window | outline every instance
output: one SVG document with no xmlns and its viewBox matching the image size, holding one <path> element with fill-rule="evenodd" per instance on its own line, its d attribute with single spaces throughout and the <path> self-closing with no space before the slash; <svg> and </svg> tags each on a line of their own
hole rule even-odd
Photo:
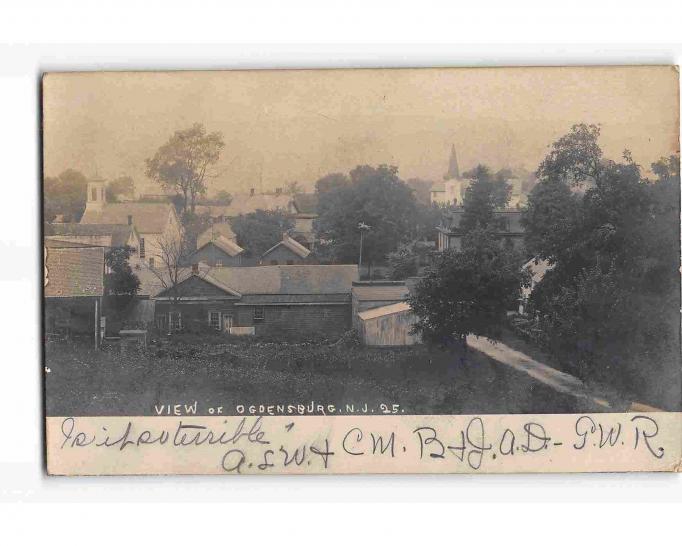
<svg viewBox="0 0 682 546">
<path fill-rule="evenodd" d="M 150 257 L 149 260 L 149 264 L 150 268 L 154 268 L 155 266 L 155 262 L 154 257 Z"/>
<path fill-rule="evenodd" d="M 270 263 L 270 265 L 278 265 L 278 261 L 276 260 L 271 260 Z"/>
<path fill-rule="evenodd" d="M 254 309 L 253 318 L 254 322 L 263 322 L 264 320 L 264 309 L 261 307 L 255 307 Z"/>
<path fill-rule="evenodd" d="M 218 267 L 223 267 L 223 261 L 221 260 L 216 260 L 215 266 Z"/>
<path fill-rule="evenodd" d="M 139 243 L 139 254 L 140 258 L 144 258 L 145 256 L 145 242 L 144 238 L 140 238 Z"/>
<path fill-rule="evenodd" d="M 93 201 L 97 201 L 97 195 L 96 188 L 92 188 L 91 195 L 91 200 Z"/>
<path fill-rule="evenodd" d="M 286 263 L 288 265 L 293 265 L 294 263 L 294 261 L 292 260 L 287 260 Z"/>
<path fill-rule="evenodd" d="M 164 333 L 168 331 L 168 315 L 164 314 L 160 315 L 156 315 L 156 326 L 159 331 Z"/>
<path fill-rule="evenodd" d="M 209 311 L 208 316 L 208 320 L 210 328 L 214 329 L 219 331 L 221 329 L 220 312 L 216 311 Z"/>
<path fill-rule="evenodd" d="M 169 312 L 170 331 L 177 331 L 181 330 L 182 326 L 181 317 L 181 312 Z"/>
<path fill-rule="evenodd" d="M 230 314 L 224 313 L 222 316 L 222 325 L 224 330 L 229 332 L 230 330 L 233 326 L 233 321 L 234 323 L 233 316 Z"/>
</svg>

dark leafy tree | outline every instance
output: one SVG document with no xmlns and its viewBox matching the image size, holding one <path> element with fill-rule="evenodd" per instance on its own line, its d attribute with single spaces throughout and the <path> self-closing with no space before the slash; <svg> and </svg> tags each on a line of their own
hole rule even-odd
<svg viewBox="0 0 682 546">
<path fill-rule="evenodd" d="M 519 254 L 499 243 L 493 231 L 475 228 L 464 237 L 461 251 L 448 250 L 440 254 L 435 264 L 417 285 L 415 293 L 408 300 L 418 319 L 415 328 L 426 342 L 446 346 L 454 340 L 466 345 L 466 335 L 496 336 L 506 321 L 506 312 L 518 305 L 522 286 L 528 283 L 528 274 L 519 267 L 520 259 Z"/>
<path fill-rule="evenodd" d="M 413 191 L 416 199 L 419 204 L 427 206 L 430 204 L 431 198 L 431 188 L 434 182 L 418 178 L 411 178 L 406 181 L 406 183 Z"/>
<path fill-rule="evenodd" d="M 283 234 L 294 228 L 294 223 L 288 215 L 282 211 L 270 211 L 258 210 L 252 213 L 241 215 L 231 220 L 231 226 L 237 237 L 237 242 L 250 257 L 259 257 L 267 250 L 282 240 Z"/>
<path fill-rule="evenodd" d="M 107 273 L 105 277 L 105 286 L 107 295 L 126 296 L 134 296 L 139 291 L 140 282 L 138 278 L 133 272 L 128 260 L 134 251 L 130 246 L 111 248 L 105 255 L 105 261 L 107 268 Z"/>
<path fill-rule="evenodd" d="M 58 215 L 62 215 L 66 221 L 78 222 L 84 212 L 86 203 L 87 179 L 81 172 L 73 169 L 67 169 L 55 177 L 46 177 L 44 181 L 43 195 L 44 199 L 44 215 L 46 221 L 52 221 Z"/>
<path fill-rule="evenodd" d="M 525 230 L 525 244 L 530 253 L 554 263 L 562 256 L 569 252 L 575 246 L 574 236 L 579 236 L 576 227 L 578 220 L 580 201 L 579 197 L 573 193 L 564 181 L 553 179 L 546 179 L 534 187 L 529 197 L 528 203 L 522 217 L 521 222 Z"/>
<path fill-rule="evenodd" d="M 429 241 L 435 241 L 436 237 L 436 228 L 442 221 L 444 216 L 450 208 L 446 205 L 432 204 L 425 205 L 417 202 L 416 206 L 415 227 L 415 233 L 414 237 L 416 240 Z"/>
<path fill-rule="evenodd" d="M 164 188 L 174 190 L 182 197 L 182 212 L 188 211 L 194 214 L 197 197 L 206 193 L 206 186 L 205 181 L 209 167 L 217 163 L 224 145 L 222 134 L 218 132 L 208 133 L 203 125 L 196 122 L 192 127 L 175 132 L 166 143 L 161 146 L 153 157 L 146 160 L 146 175 L 157 182 Z"/>
<path fill-rule="evenodd" d="M 530 309 L 539 317 L 538 325 L 544 335 L 544 342 L 571 371 L 585 378 L 596 378 L 667 407 L 678 407 L 682 380 L 679 363 L 679 269 L 680 265 L 679 206 L 679 156 L 665 158 L 651 166 L 656 178 L 653 182 L 644 178 L 629 152 L 624 153 L 622 162 L 604 160 L 597 141 L 600 132 L 596 126 L 579 125 L 555 143 L 538 171 L 541 180 L 531 194 L 524 218 L 527 242 L 538 255 L 554 262 L 554 269 L 543 278 L 532 293 Z M 653 392 L 653 376 L 669 378 L 664 391 Z M 584 191 L 571 191 L 582 184 Z"/>
<path fill-rule="evenodd" d="M 319 194 L 325 193 L 348 186 L 350 182 L 349 178 L 344 173 L 333 173 L 320 178 L 315 184 L 315 191 Z"/>
<path fill-rule="evenodd" d="M 415 244 L 401 245 L 396 251 L 389 253 L 387 258 L 389 267 L 389 278 L 392 280 L 403 280 L 412 276 L 416 276 L 418 272 L 419 256 L 415 248 Z"/>
<path fill-rule="evenodd" d="M 464 176 L 471 179 L 471 184 L 466 188 L 463 204 L 464 212 L 460 226 L 465 232 L 478 228 L 498 227 L 495 219 L 494 210 L 506 207 L 511 195 L 511 187 L 507 182 L 506 173 L 502 171 L 494 176 L 488 167 L 480 165 L 472 171 L 466 172 Z"/>
<path fill-rule="evenodd" d="M 371 227 L 365 232 L 363 243 L 363 262 L 369 265 L 384 260 L 387 254 L 397 249 L 400 243 L 408 241 L 415 237 L 417 207 L 412 191 L 398 176 L 397 167 L 382 165 L 378 167 L 364 166 L 356 167 L 350 174 L 350 183 L 319 194 L 319 217 L 316 223 L 316 229 L 320 238 L 331 242 L 335 260 L 339 262 L 353 263 L 358 261 L 360 246 L 360 233 L 358 227 L 360 222 Z"/>
<path fill-rule="evenodd" d="M 537 172 L 538 178 L 558 180 L 574 185 L 590 181 L 598 178 L 601 167 L 602 151 L 598 143 L 600 129 L 598 125 L 577 124 L 572 127 L 571 131 L 553 143 L 550 152 L 540 165 Z"/>
</svg>

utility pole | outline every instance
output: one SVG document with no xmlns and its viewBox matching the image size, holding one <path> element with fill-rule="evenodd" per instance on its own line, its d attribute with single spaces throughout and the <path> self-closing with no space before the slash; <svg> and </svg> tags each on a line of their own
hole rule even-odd
<svg viewBox="0 0 682 546">
<path fill-rule="evenodd" d="M 360 240 L 359 263 L 359 273 L 361 276 L 362 261 L 362 257 L 364 237 L 365 232 L 370 230 L 371 226 L 368 225 L 363 222 L 359 222 L 358 227 L 360 234 Z"/>
</svg>

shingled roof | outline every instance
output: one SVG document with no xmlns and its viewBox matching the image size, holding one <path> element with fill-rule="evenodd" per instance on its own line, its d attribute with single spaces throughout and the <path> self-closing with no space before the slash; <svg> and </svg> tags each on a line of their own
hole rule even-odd
<svg viewBox="0 0 682 546">
<path fill-rule="evenodd" d="M 356 265 L 278 265 L 276 266 L 239 267 L 226 267 L 212 269 L 209 274 L 242 295 L 249 294 L 329 294 L 350 293 L 353 281 L 358 280 L 358 269 Z"/>
<path fill-rule="evenodd" d="M 340 295 L 349 300 L 353 281 L 358 281 L 358 265 L 279 265 L 274 266 L 235 267 L 205 268 L 195 275 L 230 292 L 239 294 L 244 297 L 255 295 Z M 162 295 L 163 286 L 152 272 L 144 270 L 136 271 L 143 287 L 141 292 L 152 295 Z M 180 273 L 180 278 L 187 279 L 192 276 L 190 268 Z"/>
<path fill-rule="evenodd" d="M 46 297 L 73 297 L 102 296 L 104 291 L 104 249 L 100 247 L 79 247 L 49 248 L 45 247 L 45 269 L 46 283 L 44 289 Z"/>
<path fill-rule="evenodd" d="M 221 236 L 230 240 L 236 240 L 236 235 L 232 229 L 229 222 L 217 222 L 200 234 L 197 240 L 197 244 L 200 248 L 208 242 Z"/>
<path fill-rule="evenodd" d="M 127 202 L 123 203 L 106 203 L 101 210 L 87 209 L 80 220 L 80 224 L 128 224 L 128 216 L 132 216 L 132 222 L 139 233 L 162 233 L 167 225 L 169 214 L 173 213 L 174 206 L 170 203 Z"/>
<path fill-rule="evenodd" d="M 271 211 L 280 210 L 287 212 L 292 212 L 293 199 L 290 195 L 282 194 L 257 194 L 253 195 L 235 195 L 229 205 L 198 205 L 195 210 L 198 214 L 209 213 L 211 217 L 217 217 L 221 216 L 231 218 L 255 212 L 257 210 Z"/>
<path fill-rule="evenodd" d="M 288 235 L 284 234 L 282 240 L 269 249 L 263 253 L 262 257 L 264 257 L 273 251 L 277 248 L 281 246 L 285 247 L 295 254 L 302 258 L 306 258 L 312 252 Z"/>
<path fill-rule="evenodd" d="M 88 224 L 66 223 L 56 223 L 54 224 L 46 224 L 45 229 L 45 236 L 56 238 L 62 237 L 88 237 L 97 236 L 110 237 L 109 246 L 115 247 L 124 246 L 127 242 L 131 233 L 135 230 L 134 226 L 125 224 Z"/>
<path fill-rule="evenodd" d="M 234 257 L 244 252 L 244 249 L 235 242 L 224 237 L 220 236 L 212 240 L 205 242 L 199 249 L 203 248 L 209 244 L 214 244 L 218 248 L 230 256 Z"/>
</svg>

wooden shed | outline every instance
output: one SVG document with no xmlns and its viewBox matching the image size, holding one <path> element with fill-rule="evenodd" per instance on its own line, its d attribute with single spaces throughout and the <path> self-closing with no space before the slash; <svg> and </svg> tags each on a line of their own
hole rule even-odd
<svg viewBox="0 0 682 546">
<path fill-rule="evenodd" d="M 359 331 L 362 343 L 369 346 L 403 346 L 412 345 L 420 342 L 420 336 L 409 334 L 417 319 L 407 302 L 400 302 L 364 311 L 358 313 Z"/>
</svg>

